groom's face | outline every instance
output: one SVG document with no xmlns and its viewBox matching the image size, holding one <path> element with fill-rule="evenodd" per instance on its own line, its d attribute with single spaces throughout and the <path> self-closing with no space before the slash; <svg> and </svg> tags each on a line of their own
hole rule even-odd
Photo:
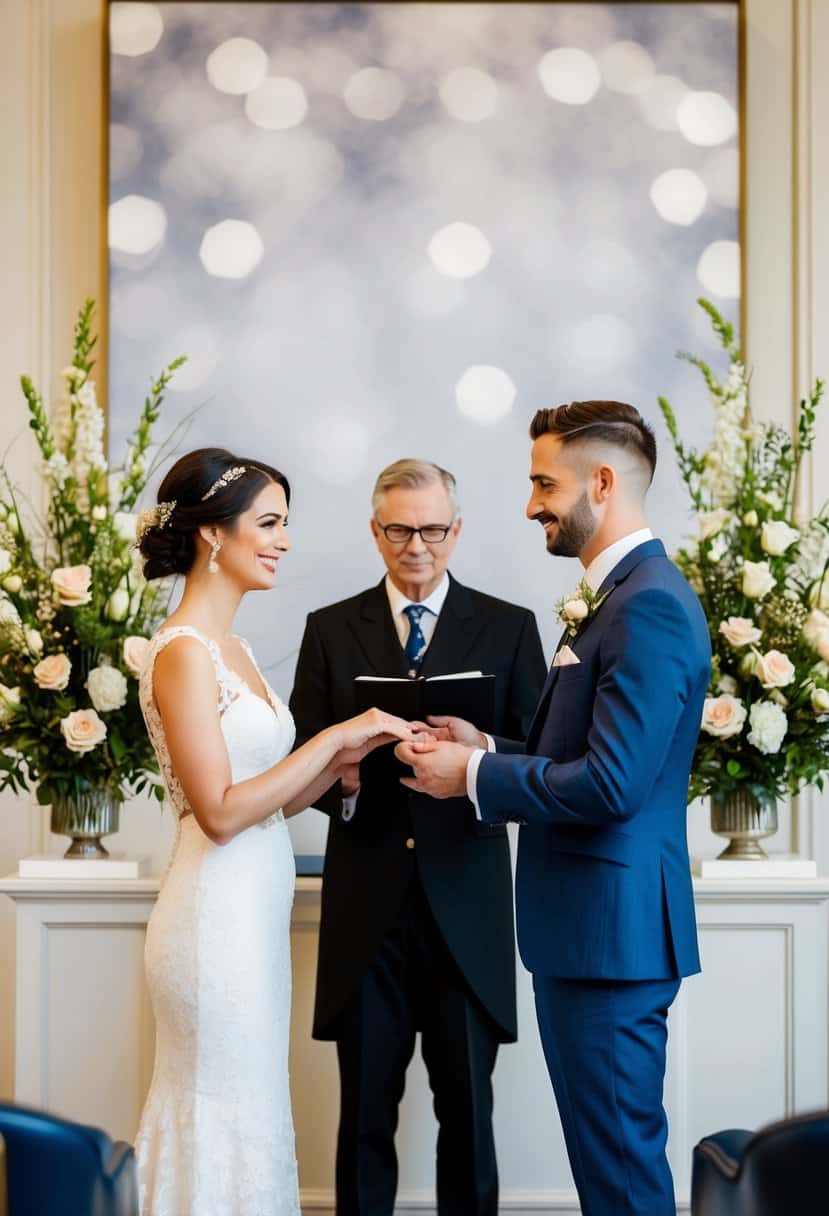
<svg viewBox="0 0 829 1216">
<path fill-rule="evenodd" d="M 530 477 L 532 489 L 526 512 L 529 519 L 539 522 L 544 528 L 547 549 L 549 554 L 576 558 L 591 540 L 599 524 L 590 497 L 590 479 L 586 476 L 576 455 L 567 452 L 559 437 L 546 433 L 535 440 L 532 451 Z"/>
</svg>

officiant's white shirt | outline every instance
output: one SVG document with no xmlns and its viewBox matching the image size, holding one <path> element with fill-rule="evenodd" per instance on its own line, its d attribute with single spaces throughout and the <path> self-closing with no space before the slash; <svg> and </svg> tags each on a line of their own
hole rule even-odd
<svg viewBox="0 0 829 1216">
<path fill-rule="evenodd" d="M 653 538 L 653 532 L 648 528 L 643 528 L 627 535 L 614 542 L 596 555 L 585 570 L 583 578 L 593 591 L 597 591 L 606 578 L 625 556 L 637 547 Z M 469 758 L 466 775 L 467 796 L 473 804 L 477 818 L 481 818 L 477 797 L 477 775 L 482 757 L 487 753 L 482 749 L 475 749 Z M 496 750 L 494 740 L 491 736 L 487 735 L 487 748 L 491 753 Z"/>
</svg>

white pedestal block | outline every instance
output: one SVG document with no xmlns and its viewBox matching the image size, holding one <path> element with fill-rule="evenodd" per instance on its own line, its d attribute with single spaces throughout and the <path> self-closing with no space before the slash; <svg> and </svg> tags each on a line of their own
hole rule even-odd
<svg viewBox="0 0 829 1216">
<path fill-rule="evenodd" d="M 705 878 L 694 881 L 703 972 L 685 981 L 670 1015 L 665 1101 L 670 1126 L 669 1149 L 680 1212 L 688 1212 L 692 1147 L 702 1136 L 727 1127 L 751 1127 L 829 1103 L 829 879 Z M 153 1065 L 153 1024 L 143 978 L 143 935 L 158 889 L 158 879 L 38 880 L 14 876 L 0 881 L 0 889 L 17 904 L 16 1098 L 105 1128 L 111 1135 L 132 1141 Z M 500 1050 L 495 1075 L 495 1130 L 501 1177 L 501 1211 L 505 1216 L 532 1211 L 577 1216 L 578 1206 L 535 1024 L 531 979 L 518 965 L 519 1043 Z M 304 1211 L 318 1214 L 334 1212 L 333 1172 L 338 1106 L 338 1079 L 334 1046 L 310 1039 L 319 923 L 319 879 L 300 878 L 292 917 L 293 999 L 290 1070 Z M 425 1070 L 416 1053 L 408 1077 L 397 1140 L 400 1164 L 398 1213 L 434 1213 L 434 1150 L 436 1129 Z"/>
<path fill-rule="evenodd" d="M 714 878 L 791 879 L 813 879 L 817 877 L 817 864 L 815 860 L 805 859 L 793 854 L 774 854 L 765 859 L 751 860 L 708 858 L 697 863 L 696 871 L 703 878 Z"/>
<path fill-rule="evenodd" d="M 94 880 L 111 878 L 124 879 L 134 879 L 149 876 L 150 860 L 147 856 L 131 857 L 124 854 L 113 854 L 105 858 L 78 858 L 57 857 L 47 854 L 40 854 L 20 859 L 18 866 L 18 877 L 28 879 L 38 878 L 43 879 Z"/>
</svg>

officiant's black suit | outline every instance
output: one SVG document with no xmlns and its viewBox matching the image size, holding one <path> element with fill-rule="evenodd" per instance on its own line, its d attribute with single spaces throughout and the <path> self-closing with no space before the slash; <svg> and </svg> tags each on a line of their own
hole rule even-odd
<svg viewBox="0 0 829 1216">
<path fill-rule="evenodd" d="M 512 879 L 506 827 L 482 825 L 468 799 L 437 801 L 409 791 L 395 778 L 372 780 L 363 763 L 361 789 L 352 818 L 345 818 L 339 784 L 316 804 L 331 816 L 324 871 L 314 1037 L 337 1040 L 341 1080 L 341 1116 L 337 1155 L 337 1216 L 392 1216 L 398 1169 L 394 1145 L 398 1105 L 418 1029 L 438 1117 L 437 1180 L 439 1216 L 496 1216 L 497 1173 L 491 1127 L 491 1075 L 499 1043 L 517 1039 Z M 450 577 L 450 586 L 419 672 L 423 677 L 477 669 L 495 675 L 495 733 L 524 737 L 547 671 L 533 613 L 464 586 Z M 377 587 L 308 615 L 291 702 L 299 745 L 320 730 L 357 713 L 353 680 L 358 675 L 406 676 L 408 667 L 382 581 Z"/>
</svg>

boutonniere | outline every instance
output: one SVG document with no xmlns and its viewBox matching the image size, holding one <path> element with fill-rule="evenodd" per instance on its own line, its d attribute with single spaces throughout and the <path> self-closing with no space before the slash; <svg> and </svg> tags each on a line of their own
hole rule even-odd
<svg viewBox="0 0 829 1216">
<path fill-rule="evenodd" d="M 582 580 L 576 589 L 557 603 L 556 610 L 560 622 L 566 629 L 570 637 L 574 637 L 584 623 L 592 617 L 613 588 L 600 595 L 590 587 L 586 581 Z"/>
</svg>

